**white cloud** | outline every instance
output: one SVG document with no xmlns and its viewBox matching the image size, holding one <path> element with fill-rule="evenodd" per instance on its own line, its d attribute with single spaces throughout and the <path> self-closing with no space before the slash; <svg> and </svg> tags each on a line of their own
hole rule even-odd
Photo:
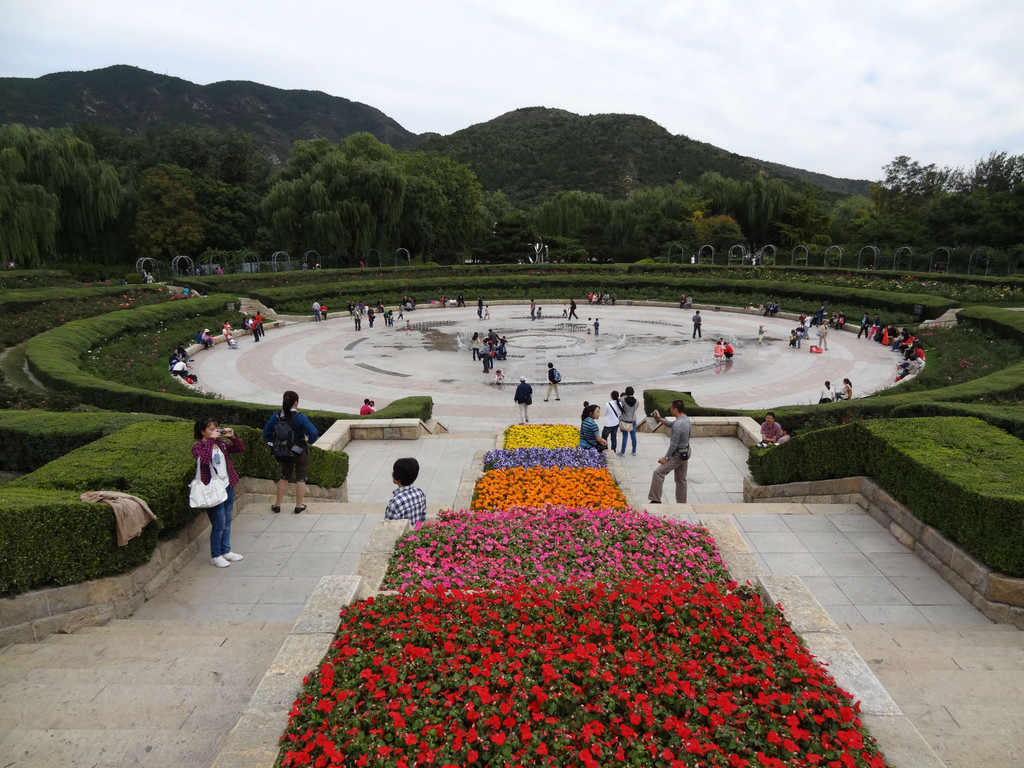
<svg viewBox="0 0 1024 768">
<path fill-rule="evenodd" d="M 878 179 L 883 165 L 903 153 L 923 163 L 969 166 L 992 151 L 1024 152 L 1024 78 L 1016 38 L 1024 27 L 1024 8 L 1006 2 L 951 0 L 947 3 L 868 0 L 854 5 L 783 0 L 765 5 L 731 0 L 710 4 L 644 0 L 629 5 L 602 0 L 415 2 L 411 0 L 335 3 L 320 0 L 286 6 L 266 0 L 198 3 L 193 0 L 166 0 L 161 4 L 100 0 L 88 5 L 61 0 L 11 0 L 0 35 L 0 75 L 34 77 L 51 72 L 130 64 L 204 84 L 227 79 L 258 81 L 275 87 L 319 90 L 376 107 L 412 131 L 448 133 L 525 106 L 557 107 L 584 114 L 620 112 L 644 115 L 669 130 L 737 153 L 838 176 Z"/>
</svg>

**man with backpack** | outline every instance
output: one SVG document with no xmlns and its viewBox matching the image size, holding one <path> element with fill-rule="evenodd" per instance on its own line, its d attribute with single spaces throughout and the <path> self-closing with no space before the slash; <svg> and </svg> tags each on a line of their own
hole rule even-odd
<svg viewBox="0 0 1024 768">
<path fill-rule="evenodd" d="M 274 458 L 278 460 L 281 466 L 281 476 L 277 483 L 276 502 L 272 507 L 273 513 L 280 513 L 281 505 L 289 483 L 294 476 L 296 484 L 296 501 L 293 514 L 298 514 L 305 510 L 306 506 L 303 502 L 310 458 L 310 444 L 314 443 L 319 437 L 318 431 L 309 419 L 297 410 L 299 395 L 293 391 L 286 391 L 283 396 L 282 410 L 274 413 L 263 429 L 263 435 Z"/>
<path fill-rule="evenodd" d="M 560 400 L 559 389 L 559 384 L 561 380 L 561 374 L 554 368 L 553 363 L 549 362 L 547 363 L 548 371 L 548 378 L 549 384 L 544 401 L 548 401 L 553 390 L 554 392 L 556 400 Z"/>
</svg>

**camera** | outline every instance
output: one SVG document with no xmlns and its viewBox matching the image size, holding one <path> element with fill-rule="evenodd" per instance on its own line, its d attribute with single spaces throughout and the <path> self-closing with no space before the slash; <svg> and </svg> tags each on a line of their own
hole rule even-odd
<svg viewBox="0 0 1024 768">
<path fill-rule="evenodd" d="M 226 434 L 226 429 L 222 428 L 218 429 L 218 434 L 223 436 L 224 435 Z"/>
</svg>

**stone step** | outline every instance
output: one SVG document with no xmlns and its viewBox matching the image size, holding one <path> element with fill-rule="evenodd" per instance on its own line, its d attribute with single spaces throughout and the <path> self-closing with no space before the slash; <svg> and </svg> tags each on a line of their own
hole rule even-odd
<svg viewBox="0 0 1024 768">
<path fill-rule="evenodd" d="M 207 768 L 224 742 L 225 733 L 218 729 L 191 730 L 163 729 L 121 730 L 117 731 L 78 729 L 47 730 L 18 728 L 14 729 L 0 729 L 0 754 L 7 758 L 4 764 L 25 768 L 52 768 L 59 765 L 99 768 L 136 768 L 143 766 L 186 768 Z"/>
<path fill-rule="evenodd" d="M 226 622 L 202 621 L 190 622 L 169 620 L 113 619 L 105 625 L 85 627 L 75 631 L 74 636 L 93 634 L 144 635 L 176 635 L 183 634 L 192 636 L 209 635 L 224 637 L 238 636 L 251 637 L 256 633 L 266 632 L 276 634 L 286 634 L 291 628 L 291 624 L 279 622 L 256 623 L 252 622 Z"/>
<path fill-rule="evenodd" d="M 348 502 L 334 502 L 309 499 L 305 499 L 306 509 L 302 514 L 313 515 L 348 514 L 367 515 L 378 515 L 382 517 L 386 505 L 382 503 Z M 271 513 L 270 507 L 275 499 L 269 498 L 264 500 L 258 499 L 251 501 L 241 508 L 240 514 L 264 514 Z M 292 515 L 294 508 L 294 500 L 286 500 L 281 509 L 281 515 Z"/>
</svg>

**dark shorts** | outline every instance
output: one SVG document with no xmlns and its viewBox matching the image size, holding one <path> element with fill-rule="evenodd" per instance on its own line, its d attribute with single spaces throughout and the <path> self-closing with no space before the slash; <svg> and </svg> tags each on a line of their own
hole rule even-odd
<svg viewBox="0 0 1024 768">
<path fill-rule="evenodd" d="M 308 470 L 310 459 L 310 450 L 308 445 L 303 452 L 293 461 L 284 461 L 280 462 L 281 472 L 281 479 L 291 482 L 294 477 L 295 482 L 308 482 Z"/>
</svg>

